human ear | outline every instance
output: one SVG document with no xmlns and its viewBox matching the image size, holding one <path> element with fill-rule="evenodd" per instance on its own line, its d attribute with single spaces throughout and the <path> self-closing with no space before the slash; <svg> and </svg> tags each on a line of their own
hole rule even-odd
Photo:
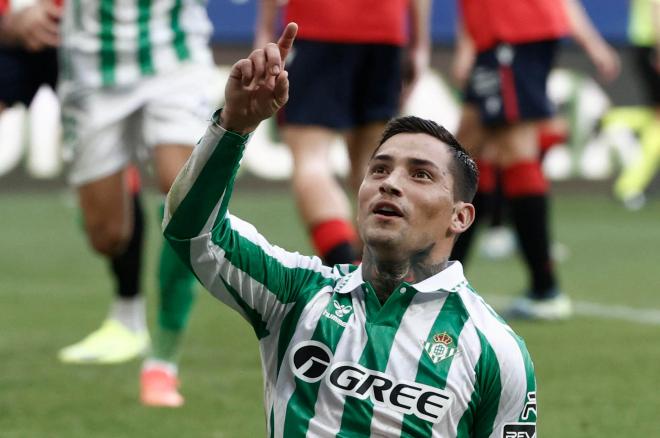
<svg viewBox="0 0 660 438">
<path fill-rule="evenodd" d="M 473 204 L 460 201 L 455 204 L 455 205 L 450 224 L 450 230 L 455 234 L 459 234 L 464 232 L 471 226 L 474 221 L 475 215 L 475 209 Z"/>
</svg>

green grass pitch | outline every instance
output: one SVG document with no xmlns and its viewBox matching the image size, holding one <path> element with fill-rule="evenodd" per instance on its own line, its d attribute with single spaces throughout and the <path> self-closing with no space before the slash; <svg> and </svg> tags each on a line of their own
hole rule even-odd
<svg viewBox="0 0 660 438">
<path fill-rule="evenodd" d="M 72 195 L 56 192 L 36 194 L 0 194 L 0 436 L 4 438 L 55 437 L 264 437 L 265 424 L 261 393 L 261 374 L 255 337 L 246 323 L 201 289 L 192 316 L 181 363 L 181 377 L 187 405 L 174 411 L 140 407 L 137 397 L 140 361 L 114 366 L 65 366 L 57 362 L 56 351 L 97 327 L 107 310 L 112 289 L 105 263 L 90 252 L 79 226 Z M 539 390 L 539 436 L 566 438 L 660 436 L 660 325 L 636 323 L 619 319 L 581 316 L 562 323 L 513 323 L 513 327 L 524 337 L 535 361 Z M 656 200 L 639 212 L 627 212 L 605 196 L 577 195 L 559 195 L 553 202 L 554 237 L 570 249 L 570 257 L 558 266 L 563 287 L 576 300 L 604 305 L 660 310 L 660 204 Z M 309 252 L 309 246 L 288 193 L 243 191 L 238 190 L 231 210 L 254 224 L 273 242 L 289 249 Z M 468 278 L 484 296 L 515 295 L 522 290 L 526 275 L 518 258 L 491 262 L 475 256 L 468 267 Z M 153 324 L 157 297 L 154 274 L 159 231 L 156 219 L 158 197 L 148 196 L 148 252 L 144 288 L 148 296 L 150 320 Z"/>
</svg>

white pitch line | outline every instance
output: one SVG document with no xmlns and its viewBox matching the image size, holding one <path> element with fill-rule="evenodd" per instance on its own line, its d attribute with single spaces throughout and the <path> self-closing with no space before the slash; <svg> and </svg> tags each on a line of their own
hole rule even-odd
<svg viewBox="0 0 660 438">
<path fill-rule="evenodd" d="M 654 309 L 643 309 L 617 305 L 607 305 L 599 303 L 584 301 L 573 301 L 574 310 L 576 315 L 593 317 L 605 319 L 610 319 L 621 320 L 640 324 L 653 325 L 660 325 L 660 310 Z M 496 307 L 501 308 L 510 304 L 513 298 L 501 295 L 484 295 L 484 299 L 489 303 Z"/>
</svg>

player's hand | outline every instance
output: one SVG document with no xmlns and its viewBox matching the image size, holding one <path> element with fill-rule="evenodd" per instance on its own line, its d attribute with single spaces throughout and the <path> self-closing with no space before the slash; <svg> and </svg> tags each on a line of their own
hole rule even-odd
<svg viewBox="0 0 660 438">
<path fill-rule="evenodd" d="M 653 67 L 657 74 L 660 74 L 660 46 L 656 46 L 654 53 L 652 54 L 651 61 L 650 61 Z"/>
<path fill-rule="evenodd" d="M 450 70 L 451 74 L 451 79 L 455 87 L 456 87 L 460 90 L 464 89 L 470 77 L 471 72 L 475 62 L 476 56 L 474 49 L 470 46 L 464 44 L 461 46 L 457 46 L 452 62 Z"/>
<path fill-rule="evenodd" d="M 616 51 L 608 44 L 595 46 L 597 47 L 588 54 L 590 58 L 597 70 L 601 79 L 606 82 L 610 82 L 614 80 L 619 76 L 621 68 L 621 61 Z"/>
<path fill-rule="evenodd" d="M 276 43 L 269 43 L 262 49 L 255 50 L 245 59 L 241 59 L 233 65 L 225 89 L 225 104 L 221 117 L 221 124 L 225 129 L 242 134 L 254 131 L 260 122 L 272 116 L 287 102 L 289 89 L 288 74 L 285 69 L 284 61 L 294 42 L 298 27 L 296 23 L 289 23 Z"/>
<path fill-rule="evenodd" d="M 429 46 L 421 46 L 419 47 L 411 48 L 408 52 L 406 62 L 404 65 L 403 76 L 403 81 L 400 102 L 401 106 L 404 106 L 422 76 L 429 68 L 431 55 Z"/>
<path fill-rule="evenodd" d="M 60 42 L 59 22 L 62 14 L 62 8 L 55 1 L 49 0 L 40 1 L 17 12 L 10 17 L 11 22 L 10 26 L 16 42 L 31 51 L 38 51 L 48 47 L 57 47 Z"/>
</svg>

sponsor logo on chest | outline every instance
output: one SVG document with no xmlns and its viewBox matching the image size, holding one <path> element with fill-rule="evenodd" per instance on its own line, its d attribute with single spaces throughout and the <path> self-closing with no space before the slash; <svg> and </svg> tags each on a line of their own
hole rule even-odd
<svg viewBox="0 0 660 438">
<path fill-rule="evenodd" d="M 339 362 L 333 363 L 333 354 L 325 344 L 317 341 L 304 341 L 294 346 L 289 357 L 291 369 L 297 378 L 308 383 L 314 383 L 323 380 L 332 391 L 346 396 L 350 396 L 363 400 L 369 399 L 376 405 L 382 406 L 397 412 L 409 415 L 413 415 L 423 420 L 438 424 L 448 411 L 454 399 L 453 395 L 448 391 L 411 381 L 399 380 L 388 374 L 372 370 L 353 362 Z"/>
</svg>

